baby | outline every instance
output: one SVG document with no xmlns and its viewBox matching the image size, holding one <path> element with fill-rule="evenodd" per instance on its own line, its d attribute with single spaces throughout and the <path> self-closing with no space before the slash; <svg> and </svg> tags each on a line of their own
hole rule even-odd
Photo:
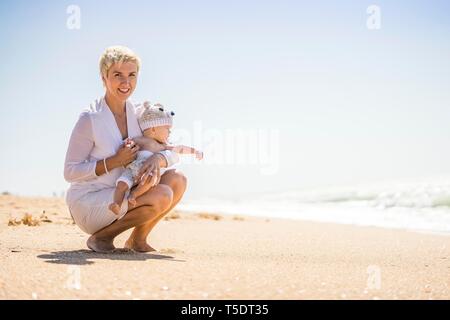
<svg viewBox="0 0 450 320">
<path fill-rule="evenodd" d="M 132 139 L 139 145 L 140 149 L 137 154 L 137 158 L 131 163 L 127 165 L 125 170 L 116 182 L 116 186 L 113 201 L 109 206 L 110 210 L 118 216 L 122 203 L 128 190 L 137 184 L 138 172 L 145 161 L 154 153 L 165 150 L 169 150 L 177 154 L 194 154 L 199 161 L 203 158 L 203 153 L 191 147 L 182 145 L 172 146 L 168 145 L 168 140 L 172 123 L 173 112 L 165 112 L 162 106 L 158 104 L 152 106 L 149 102 L 145 102 L 139 111 L 138 121 L 144 136 Z M 140 184 L 131 191 L 128 200 L 130 207 L 136 206 L 136 198 L 150 189 L 149 184 Z M 134 142 L 130 139 L 126 139 L 126 145 L 131 147 Z"/>
</svg>

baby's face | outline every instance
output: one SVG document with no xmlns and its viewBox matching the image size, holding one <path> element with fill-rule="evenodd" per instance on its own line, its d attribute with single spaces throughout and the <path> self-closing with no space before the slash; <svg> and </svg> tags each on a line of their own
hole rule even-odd
<svg viewBox="0 0 450 320">
<path fill-rule="evenodd" d="M 170 135 L 171 129 L 172 126 L 168 125 L 164 125 L 166 126 L 160 126 L 149 129 L 151 134 L 151 137 L 160 143 L 168 144 L 168 139 Z"/>
</svg>

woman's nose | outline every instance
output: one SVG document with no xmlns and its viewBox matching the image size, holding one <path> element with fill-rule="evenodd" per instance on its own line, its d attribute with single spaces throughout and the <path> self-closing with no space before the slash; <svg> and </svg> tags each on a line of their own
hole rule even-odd
<svg viewBox="0 0 450 320">
<path fill-rule="evenodd" d="M 121 84 L 128 84 L 130 81 L 129 77 L 121 76 L 120 79 Z"/>
</svg>

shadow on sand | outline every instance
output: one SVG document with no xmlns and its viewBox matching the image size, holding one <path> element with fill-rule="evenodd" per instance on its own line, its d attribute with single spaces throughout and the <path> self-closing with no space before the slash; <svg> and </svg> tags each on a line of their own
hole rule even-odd
<svg viewBox="0 0 450 320">
<path fill-rule="evenodd" d="M 168 255 L 164 255 L 155 253 L 140 253 L 124 249 L 117 249 L 110 253 L 97 253 L 90 250 L 57 251 L 46 254 L 39 255 L 36 257 L 47 260 L 45 262 L 57 264 L 80 265 L 88 265 L 94 263 L 93 259 L 122 260 L 131 261 L 161 260 L 180 262 L 185 262 L 185 260 L 180 260 Z"/>
</svg>

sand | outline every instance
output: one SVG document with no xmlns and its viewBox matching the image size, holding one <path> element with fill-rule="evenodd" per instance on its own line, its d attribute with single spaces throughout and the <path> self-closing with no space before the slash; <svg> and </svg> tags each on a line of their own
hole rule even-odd
<svg viewBox="0 0 450 320">
<path fill-rule="evenodd" d="M 88 237 L 73 224 L 63 200 L 59 198 L 31 198 L 2 195 L 0 201 L 0 299 L 450 299 L 450 237 L 388 229 L 241 216 L 213 215 L 206 213 L 192 214 L 173 212 L 170 219 L 162 221 L 151 234 L 150 242 L 159 252 L 139 253 L 119 251 L 113 254 L 97 254 L 86 249 L 85 242 Z M 18 222 L 26 213 L 32 214 L 28 221 L 41 221 L 35 227 Z M 130 232 L 119 235 L 115 242 L 117 247 L 122 246 Z M 14 219 L 18 225 L 7 225 Z"/>
</svg>

